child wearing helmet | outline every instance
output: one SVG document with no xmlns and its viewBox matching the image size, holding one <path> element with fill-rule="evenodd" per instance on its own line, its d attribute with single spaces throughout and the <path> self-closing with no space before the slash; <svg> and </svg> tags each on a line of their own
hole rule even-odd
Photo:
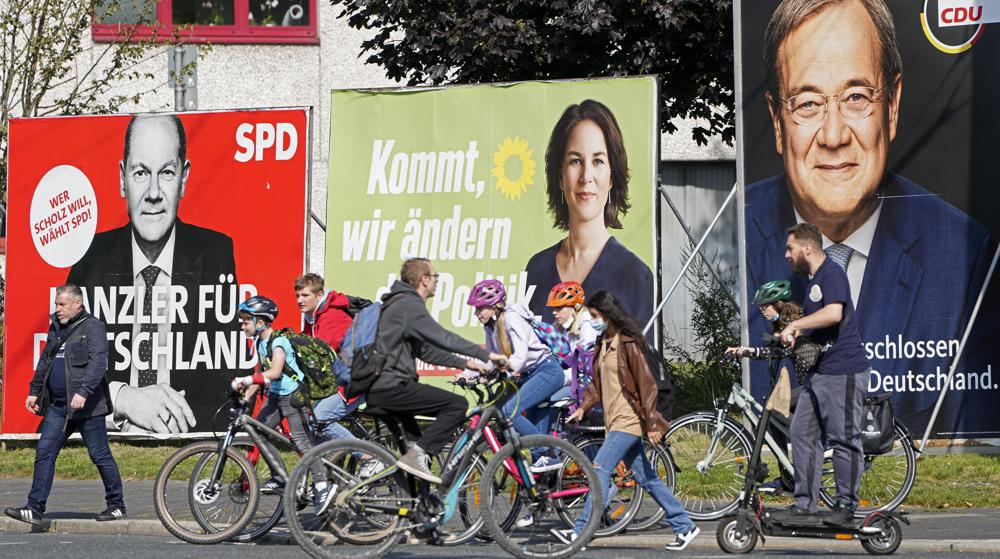
<svg viewBox="0 0 1000 559">
<path fill-rule="evenodd" d="M 244 399 L 248 401 L 255 395 L 261 385 L 268 388 L 267 400 L 257 415 L 257 420 L 275 429 L 283 419 L 287 420 L 293 444 L 297 452 L 301 455 L 310 450 L 312 445 L 307 429 L 308 421 L 306 413 L 308 402 L 300 403 L 301 394 L 296 394 L 299 383 L 287 372 L 303 375 L 296 361 L 295 351 L 287 337 L 278 335 L 271 325 L 278 315 L 278 308 L 275 301 L 260 295 L 249 298 L 238 306 L 238 314 L 243 330 L 247 337 L 255 340 L 255 346 L 261 371 L 252 375 L 233 378 L 231 385 L 233 390 L 245 390 Z M 318 515 L 324 511 L 333 495 L 325 481 L 327 473 L 318 465 L 313 469 L 315 492 L 314 502 Z M 281 493 L 285 484 L 285 479 L 281 478 L 272 470 L 270 479 L 262 485 L 261 490 L 266 493 Z"/>
<path fill-rule="evenodd" d="M 506 354 L 511 370 L 519 375 L 519 391 L 503 405 L 503 411 L 511 417 L 514 428 L 522 435 L 543 434 L 541 429 L 548 416 L 548 409 L 538 410 L 538 405 L 549 400 L 551 396 L 564 386 L 564 373 L 560 362 L 552 353 L 549 347 L 539 339 L 532 326 L 533 314 L 524 304 L 507 305 L 505 288 L 499 280 L 487 279 L 475 284 L 466 302 L 475 308 L 475 315 L 485 329 L 487 351 Z M 552 457 L 537 455 L 531 471 L 540 472 L 558 468 L 562 462 Z"/>
<path fill-rule="evenodd" d="M 777 335 L 791 322 L 801 317 L 803 312 L 802 307 L 791 301 L 791 283 L 785 279 L 765 282 L 757 291 L 753 301 L 759 308 L 766 321 L 772 325 L 772 334 Z M 770 345 L 756 347 L 740 346 L 727 348 L 726 354 L 754 359 L 771 361 L 775 366 L 788 355 L 788 350 L 778 342 Z M 761 485 L 759 489 L 762 493 L 776 494 L 785 491 L 791 491 L 794 486 L 794 481 L 785 477 L 783 471 L 783 475 Z M 789 440 L 779 429 L 769 426 L 768 430 L 779 447 L 786 448 Z M 793 392 L 792 401 L 793 410 L 801 389 L 797 387 Z M 804 376 L 798 376 L 799 386 L 805 382 Z"/>
<path fill-rule="evenodd" d="M 548 296 L 547 306 L 551 308 L 556 328 L 567 335 L 571 350 L 571 357 L 564 360 L 565 371 L 564 388 L 553 396 L 553 401 L 570 397 L 578 401 L 591 376 L 594 344 L 599 334 L 593 325 L 593 319 L 585 304 L 585 294 L 581 285 L 573 280 L 554 285 Z"/>
<path fill-rule="evenodd" d="M 764 317 L 772 326 L 772 333 L 778 335 L 788 324 L 802 316 L 803 308 L 791 301 L 791 283 L 786 280 L 768 281 L 758 289 L 753 300 L 753 304 L 757 305 Z M 738 346 L 727 348 L 726 353 L 730 355 L 745 357 L 756 359 L 779 360 L 786 355 L 784 349 L 779 346 L 766 346 L 758 347 Z M 805 380 L 799 377 L 800 384 Z"/>
</svg>

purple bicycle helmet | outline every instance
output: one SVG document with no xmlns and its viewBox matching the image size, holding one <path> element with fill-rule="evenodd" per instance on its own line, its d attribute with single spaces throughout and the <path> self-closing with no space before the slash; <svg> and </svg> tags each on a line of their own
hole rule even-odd
<svg viewBox="0 0 1000 559">
<path fill-rule="evenodd" d="M 493 306 L 504 304 L 506 299 L 506 293 L 503 285 L 498 279 L 487 279 L 479 282 L 473 287 L 467 301 L 467 304 L 474 307 Z"/>
</svg>

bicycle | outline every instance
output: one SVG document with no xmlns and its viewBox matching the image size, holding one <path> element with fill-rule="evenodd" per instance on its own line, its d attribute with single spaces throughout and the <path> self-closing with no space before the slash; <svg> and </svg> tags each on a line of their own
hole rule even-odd
<svg viewBox="0 0 1000 559">
<path fill-rule="evenodd" d="M 273 492 L 260 491 L 257 510 L 247 525 L 229 541 L 240 543 L 249 543 L 259 539 L 271 531 L 280 521 L 284 514 L 283 499 L 283 491 Z M 352 413 L 347 418 L 349 431 L 357 438 L 376 441 L 382 444 L 388 441 L 388 434 L 378 419 L 373 419 L 369 428 L 357 413 Z M 251 440 L 235 440 L 231 447 L 238 448 L 248 461 L 257 471 L 258 478 L 270 476 L 270 468 L 265 460 L 261 460 L 261 449 Z M 331 422 L 323 420 L 316 420 L 310 415 L 310 434 L 317 433 Z M 284 435 L 286 446 L 292 445 L 290 432 L 284 420 L 278 425 L 278 430 Z M 199 514 L 194 517 L 204 529 L 214 529 Z M 193 476 L 200 476 L 204 465 L 199 463 L 193 471 Z M 220 413 L 224 406 L 230 405 L 228 401 L 219 408 L 216 414 Z M 300 506 L 304 506 L 306 499 L 301 499 Z M 263 397 L 262 393 L 258 392 L 258 397 Z M 305 487 L 302 491 L 309 491 Z"/>
<path fill-rule="evenodd" d="M 624 463 L 619 463 L 611 477 L 613 494 L 602 516 L 602 523 L 595 532 L 595 537 L 607 537 L 625 531 L 642 531 L 655 526 L 663 517 L 665 513 L 654 500 L 650 506 L 651 512 L 644 512 L 645 491 L 634 479 L 632 472 Z M 570 398 L 542 405 L 557 409 L 552 435 L 568 439 L 593 461 L 605 439 L 605 429 L 603 425 L 568 425 L 565 420 L 568 415 L 568 405 L 574 401 Z M 675 481 L 675 466 L 667 443 L 655 445 L 644 437 L 643 441 L 644 451 L 653 468 L 668 487 L 672 488 Z"/>
<path fill-rule="evenodd" d="M 693 412 L 678 419 L 667 432 L 665 439 L 669 442 L 678 471 L 674 492 L 694 520 L 713 520 L 721 518 L 736 509 L 754 439 L 753 433 L 731 416 L 731 412 L 740 412 L 755 431 L 763 408 L 737 379 L 732 385 L 727 400 L 717 399 L 714 411 Z M 865 455 L 859 495 L 859 506 L 855 514 L 863 515 L 878 511 L 891 511 L 903 502 L 912 488 L 916 473 L 916 449 L 905 425 L 894 418 L 894 442 L 891 451 L 878 455 Z M 770 432 L 765 430 L 765 443 L 775 458 L 782 473 L 794 479 L 794 469 L 785 449 L 776 443 Z M 832 467 L 827 455 L 820 490 L 820 498 L 830 508 L 835 502 L 835 484 Z M 788 437 L 790 424 L 774 414 L 767 419 L 769 425 Z M 771 383 L 775 383 L 777 362 L 771 368 Z"/>
<path fill-rule="evenodd" d="M 280 455 L 263 442 L 265 438 L 285 446 L 292 446 L 286 435 L 261 423 L 251 415 L 253 405 L 243 399 L 239 393 L 229 391 L 230 421 L 226 433 L 219 441 L 197 442 L 179 449 L 168 458 L 157 474 L 154 484 L 154 508 L 159 519 L 173 535 L 184 541 L 197 544 L 211 544 L 230 540 L 251 541 L 267 534 L 289 507 L 276 506 L 277 510 L 265 516 L 262 522 L 247 532 L 243 531 L 253 522 L 261 497 L 255 452 L 259 455 L 278 479 L 288 479 L 288 472 Z M 311 486 L 301 486 L 293 493 L 294 511 L 302 510 L 312 503 L 313 493 Z M 311 432 L 324 425 L 310 418 Z M 241 432 L 249 436 L 250 441 L 236 439 Z"/>
<path fill-rule="evenodd" d="M 550 535 L 548 528 L 565 526 L 556 508 L 567 509 L 589 491 L 599 503 L 604 491 L 596 484 L 597 474 L 589 460 L 572 443 L 547 435 L 519 436 L 497 402 L 502 394 L 515 388 L 510 379 L 502 379 L 486 387 L 486 403 L 472 407 L 468 417 L 478 416 L 456 441 L 441 468 L 442 485 L 437 489 L 396 468 L 396 456 L 383 447 L 367 441 L 345 440 L 331 441 L 318 446 L 306 454 L 293 471 L 289 483 L 290 487 L 310 478 L 314 461 L 321 462 L 327 473 L 327 483 L 337 486 L 328 508 L 322 511 L 326 523 L 322 530 L 311 530 L 292 517 L 289 526 L 297 542 L 309 554 L 317 559 L 364 558 L 379 557 L 391 551 L 407 534 L 441 544 L 437 529 L 448 522 L 459 507 L 459 495 L 472 471 L 478 448 L 491 422 L 495 422 L 506 442 L 487 463 L 477 492 L 479 516 L 492 539 L 515 557 L 560 559 L 578 551 L 591 539 L 599 521 L 598 515 L 592 515 L 578 538 L 567 545 Z M 552 453 L 563 458 L 559 470 L 535 474 L 530 470 L 534 457 L 543 453 Z M 354 456 L 359 452 L 367 453 L 381 462 L 386 468 L 373 476 L 360 476 Z M 530 508 L 535 521 L 528 527 L 503 526 L 512 519 L 512 506 Z"/>
</svg>

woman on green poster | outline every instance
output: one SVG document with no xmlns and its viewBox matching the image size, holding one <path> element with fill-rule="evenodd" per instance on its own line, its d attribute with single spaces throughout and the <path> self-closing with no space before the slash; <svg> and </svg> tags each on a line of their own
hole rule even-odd
<svg viewBox="0 0 1000 559">
<path fill-rule="evenodd" d="M 529 306 L 536 315 L 546 316 L 546 296 L 553 286 L 564 281 L 577 281 L 587 293 L 605 289 L 613 292 L 631 318 L 640 323 L 648 322 L 653 310 L 653 274 L 643 261 L 619 242 L 607 229 L 621 229 L 621 219 L 630 208 L 628 195 L 629 169 L 622 132 L 613 113 L 602 103 L 589 99 L 566 109 L 554 127 L 545 155 L 548 205 L 555 227 L 568 232 L 564 239 L 532 256 L 526 266 L 528 284 L 536 287 Z"/>
</svg>

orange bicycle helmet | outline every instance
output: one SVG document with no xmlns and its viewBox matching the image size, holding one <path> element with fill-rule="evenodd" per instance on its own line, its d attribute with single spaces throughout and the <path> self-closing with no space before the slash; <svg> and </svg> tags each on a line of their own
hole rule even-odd
<svg viewBox="0 0 1000 559">
<path fill-rule="evenodd" d="M 571 281 L 562 282 L 554 286 L 550 292 L 548 297 L 547 306 L 556 307 L 574 306 L 578 304 L 584 304 L 585 298 L 585 294 L 583 288 L 578 282 Z"/>
</svg>

